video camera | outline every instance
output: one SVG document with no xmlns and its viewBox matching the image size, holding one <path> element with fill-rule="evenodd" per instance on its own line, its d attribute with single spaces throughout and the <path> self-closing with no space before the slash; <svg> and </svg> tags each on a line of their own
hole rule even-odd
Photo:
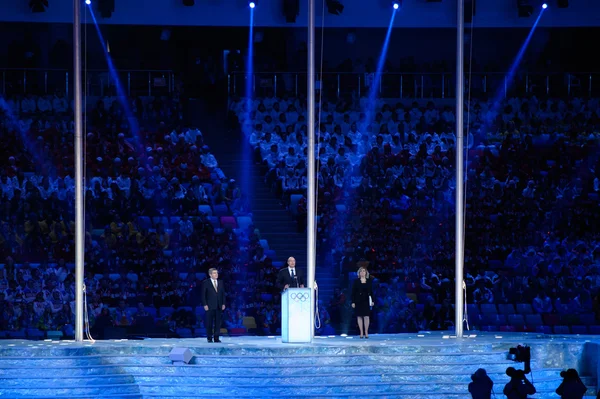
<svg viewBox="0 0 600 399">
<path fill-rule="evenodd" d="M 517 362 L 524 363 L 524 371 L 523 369 L 524 374 L 529 374 L 531 371 L 531 364 L 530 366 L 531 356 L 530 347 L 518 345 L 517 347 L 511 348 L 509 350 L 508 359 Z"/>
</svg>

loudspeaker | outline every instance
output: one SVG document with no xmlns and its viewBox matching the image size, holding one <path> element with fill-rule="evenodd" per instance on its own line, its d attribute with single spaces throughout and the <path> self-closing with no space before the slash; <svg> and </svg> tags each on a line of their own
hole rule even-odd
<svg viewBox="0 0 600 399">
<path fill-rule="evenodd" d="M 192 352 L 187 348 L 173 348 L 169 355 L 170 360 L 174 363 L 177 364 L 188 364 L 191 360 L 193 356 Z"/>
</svg>

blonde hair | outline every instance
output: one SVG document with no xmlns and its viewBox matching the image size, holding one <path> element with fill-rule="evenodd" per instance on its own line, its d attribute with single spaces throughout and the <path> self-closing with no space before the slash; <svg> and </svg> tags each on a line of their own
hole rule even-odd
<svg viewBox="0 0 600 399">
<path fill-rule="evenodd" d="M 364 270 L 366 274 L 365 278 L 368 279 L 369 279 L 369 275 L 370 277 L 368 270 L 364 267 L 360 267 L 357 272 L 357 277 L 360 278 L 360 273 L 363 269 Z"/>
</svg>

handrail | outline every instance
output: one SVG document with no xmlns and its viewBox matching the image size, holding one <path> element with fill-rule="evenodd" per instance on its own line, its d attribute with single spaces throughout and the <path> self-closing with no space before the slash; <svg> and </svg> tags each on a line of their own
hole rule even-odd
<svg viewBox="0 0 600 399">
<path fill-rule="evenodd" d="M 0 68 L 0 95 L 28 93 L 33 85 L 35 94 L 48 94 L 58 90 L 64 91 L 69 97 L 69 88 L 72 83 L 69 75 L 73 71 L 69 69 L 35 68 Z M 170 94 L 175 90 L 175 76 L 173 70 L 146 70 L 124 69 L 116 72 L 121 79 L 121 84 L 126 90 L 127 96 L 135 95 L 150 96 L 157 93 Z M 114 92 L 115 81 L 110 71 L 103 69 L 86 69 L 85 93 L 89 96 L 104 96 L 106 92 Z M 106 77 L 98 77 L 106 73 Z M 156 78 L 161 79 L 156 82 Z"/>
<path fill-rule="evenodd" d="M 521 72 L 517 72 L 517 74 L 538 75 L 563 75 L 570 74 L 575 75 L 596 74 L 600 75 L 600 70 L 598 71 L 583 71 L 579 72 L 575 71 L 539 72 L 531 72 L 527 71 Z M 454 75 L 455 71 L 425 72 L 383 72 L 383 75 L 405 75 L 409 74 L 416 75 Z M 254 74 L 261 75 L 285 74 L 300 75 L 307 74 L 307 71 L 255 71 Z M 375 73 L 373 72 L 348 72 L 328 71 L 324 71 L 323 75 L 327 74 L 344 75 L 353 75 Z M 507 72 L 495 71 L 485 72 L 487 71 L 475 71 L 470 74 L 477 75 L 507 75 Z M 229 74 L 246 76 L 248 72 L 240 71 L 234 71 Z M 322 73 L 318 73 L 319 76 Z"/>
<path fill-rule="evenodd" d="M 506 98 L 510 96 L 532 94 L 550 97 L 580 96 L 585 97 L 600 97 L 600 85 L 593 86 L 594 76 L 600 79 L 600 72 L 522 72 L 515 74 L 512 80 L 508 80 L 506 72 L 474 72 L 469 75 L 465 74 L 465 81 L 473 80 L 469 86 L 472 91 L 485 96 L 502 96 Z M 379 81 L 378 96 L 388 98 L 432 98 L 454 98 L 453 85 L 455 72 L 384 72 Z M 350 93 L 360 96 L 370 89 L 370 85 L 374 80 L 374 73 L 343 72 L 325 72 L 317 74 L 318 87 L 338 97 Z M 306 79 L 307 72 L 255 72 L 252 76 L 253 81 L 251 86 L 253 95 L 262 94 L 269 90 L 279 95 L 285 92 L 298 94 L 305 92 L 306 86 L 304 81 L 299 82 L 299 78 Z M 228 95 L 245 95 L 245 81 L 248 77 L 247 73 L 241 71 L 228 74 Z"/>
<path fill-rule="evenodd" d="M 45 68 L 6 68 L 0 67 L 0 71 L 30 71 L 53 72 L 72 72 L 72 69 L 67 69 Z M 125 72 L 149 72 L 153 73 L 154 72 L 173 73 L 173 71 L 167 69 L 163 70 L 159 69 L 158 70 L 146 69 L 121 69 L 117 71 L 120 73 Z M 94 72 L 110 72 L 105 69 L 87 69 L 83 71 Z"/>
</svg>

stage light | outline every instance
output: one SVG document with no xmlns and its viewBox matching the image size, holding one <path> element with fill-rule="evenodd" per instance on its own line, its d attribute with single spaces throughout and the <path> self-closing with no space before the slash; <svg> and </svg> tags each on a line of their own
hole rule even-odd
<svg viewBox="0 0 600 399">
<path fill-rule="evenodd" d="M 394 1 L 392 5 L 392 6 L 394 10 L 398 10 L 400 7 L 400 5 L 398 1 Z"/>
<path fill-rule="evenodd" d="M 546 3 L 542 4 L 542 8 L 545 9 L 549 8 L 548 7 L 548 5 L 549 4 Z"/>
<path fill-rule="evenodd" d="M 530 17 L 533 13 L 534 9 L 530 2 L 530 0 L 517 0 L 518 14 L 519 18 L 526 18 Z"/>
<path fill-rule="evenodd" d="M 91 0 L 85 0 L 85 4 L 88 5 L 92 4 L 91 3 Z"/>
<path fill-rule="evenodd" d="M 173 348 L 169 355 L 170 360 L 176 365 L 180 365 L 187 364 L 192 360 L 193 356 L 192 352 L 187 348 L 179 348 L 175 347 L 177 348 Z"/>
<path fill-rule="evenodd" d="M 249 7 L 252 9 L 254 9 L 256 6 L 255 2 L 251 1 L 249 3 Z"/>
<path fill-rule="evenodd" d="M 336 0 L 326 0 L 327 8 L 328 8 L 328 12 L 335 15 L 341 15 L 344 9 L 344 6 L 340 1 Z"/>
<path fill-rule="evenodd" d="M 37 13 L 45 12 L 47 7 L 49 6 L 49 4 L 47 0 L 30 0 L 29 5 L 30 8 L 32 12 Z"/>
</svg>

